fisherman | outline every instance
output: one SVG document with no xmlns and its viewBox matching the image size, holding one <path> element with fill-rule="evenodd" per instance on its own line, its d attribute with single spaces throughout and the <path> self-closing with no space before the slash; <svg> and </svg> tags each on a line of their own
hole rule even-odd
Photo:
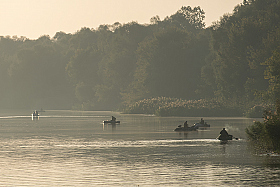
<svg viewBox="0 0 280 187">
<path fill-rule="evenodd" d="M 112 117 L 112 121 L 116 121 L 116 119 L 113 115 Z"/>
<path fill-rule="evenodd" d="M 225 129 L 224 127 L 223 130 L 222 129 L 220 133 L 222 137 L 227 137 L 228 135 L 228 133 Z"/>
<path fill-rule="evenodd" d="M 201 120 L 200 124 L 203 124 L 204 126 L 204 121 L 202 117 Z"/>
<path fill-rule="evenodd" d="M 187 120 L 186 122 L 185 120 L 184 127 L 184 128 L 188 128 Z"/>
</svg>

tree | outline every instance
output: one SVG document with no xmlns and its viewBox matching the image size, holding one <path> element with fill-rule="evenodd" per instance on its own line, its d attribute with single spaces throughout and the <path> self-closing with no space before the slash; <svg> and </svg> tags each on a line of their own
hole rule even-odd
<svg viewBox="0 0 280 187">
<path fill-rule="evenodd" d="M 125 95 L 128 100 L 134 100 L 150 97 L 172 97 L 192 99 L 199 97 L 195 92 L 199 83 L 200 85 L 200 72 L 201 68 L 204 64 L 204 58 L 208 48 L 203 48 L 201 44 L 208 44 L 203 37 L 199 38 L 197 33 L 190 33 L 178 28 L 169 28 L 167 30 L 157 33 L 153 39 L 148 39 L 142 42 L 137 50 L 137 67 L 134 76 L 134 80 L 129 88 L 130 90 Z"/>
<path fill-rule="evenodd" d="M 273 46 L 275 42 L 271 42 L 269 39 L 269 35 L 273 35 L 278 27 L 280 20 L 275 14 L 279 14 L 279 3 L 273 0 L 266 1 L 256 0 L 254 1 L 244 1 L 244 4 L 236 7 L 232 15 L 226 15 L 216 24 L 211 27 L 212 31 L 211 49 L 213 50 L 211 54 L 214 55 L 209 63 L 213 70 L 215 77 L 215 83 L 218 90 L 215 91 L 216 95 L 229 101 L 233 101 L 238 104 L 243 104 L 249 101 L 252 101 L 255 96 L 254 92 L 267 89 L 267 82 L 263 77 L 264 67 L 260 64 L 271 56 L 271 52 L 275 49 Z"/>
<path fill-rule="evenodd" d="M 101 60 L 101 56 L 99 52 L 90 48 L 86 49 L 83 49 L 77 50 L 75 56 L 73 56 L 66 66 L 66 70 L 72 82 L 75 87 L 75 93 L 76 97 L 81 104 L 86 104 L 88 108 L 82 108 L 85 109 L 92 109 L 93 106 L 97 104 L 96 100 L 97 100 L 94 93 L 94 87 L 100 83 L 100 79 L 98 75 L 99 69 L 99 64 Z"/>
<path fill-rule="evenodd" d="M 60 52 L 54 49 L 52 41 L 47 37 L 42 37 L 33 44 L 37 44 L 30 48 L 25 48 L 17 52 L 17 61 L 11 65 L 9 70 L 11 78 L 12 92 L 13 94 L 10 96 L 14 99 L 13 103 L 17 105 L 17 107 L 45 107 L 58 108 L 63 106 L 66 107 L 70 107 L 72 103 L 68 100 L 72 98 L 71 86 L 68 83 L 65 72 L 66 59 L 60 53 Z"/>
<path fill-rule="evenodd" d="M 205 13 L 200 7 L 200 6 L 192 8 L 190 6 L 186 7 L 183 6 L 178 12 L 178 13 L 183 14 L 186 19 L 189 20 L 190 24 L 194 25 L 195 27 L 196 28 L 201 29 L 205 27 L 205 22 L 203 22 L 205 18 Z"/>
<path fill-rule="evenodd" d="M 173 24 L 174 25 L 183 29 L 187 29 L 191 30 L 198 29 L 203 29 L 205 26 L 205 22 L 203 22 L 205 18 L 205 13 L 199 6 L 192 9 L 190 6 L 186 7 L 183 6 L 183 7 L 174 14 L 169 17 L 164 18 L 164 22 Z"/>
<path fill-rule="evenodd" d="M 150 19 L 150 23 L 153 24 L 158 24 L 156 23 L 160 22 L 160 17 L 157 15 L 155 16 Z"/>
<path fill-rule="evenodd" d="M 272 56 L 266 61 L 262 64 L 267 66 L 265 72 L 265 78 L 269 80 L 269 90 L 268 88 L 267 93 L 270 97 L 268 98 L 272 98 L 273 101 L 280 100 L 280 45 L 277 50 L 274 51 Z"/>
</svg>

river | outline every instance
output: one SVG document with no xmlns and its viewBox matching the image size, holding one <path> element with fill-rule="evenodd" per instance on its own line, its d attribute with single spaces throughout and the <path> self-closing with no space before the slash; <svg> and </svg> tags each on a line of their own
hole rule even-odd
<svg viewBox="0 0 280 187">
<path fill-rule="evenodd" d="M 141 186 L 276 186 L 280 184 L 280 159 L 278 155 L 255 154 L 247 144 L 246 137 L 244 130 L 247 126 L 252 124 L 255 119 L 247 118 L 235 118 L 205 117 L 204 119 L 212 127 L 192 132 L 182 133 L 172 131 L 179 125 L 183 124 L 187 119 L 189 125 L 200 121 L 198 117 L 160 117 L 145 115 L 127 115 L 114 112 L 98 111 L 81 112 L 62 110 L 48 110 L 40 113 L 39 119 L 31 119 L 31 111 L 3 111 L 0 116 L 0 186 Z M 224 126 L 230 134 L 240 139 L 229 141 L 226 145 L 215 139 Z M 120 125 L 103 125 L 102 120 L 110 120 L 112 115 L 121 121 Z"/>
</svg>

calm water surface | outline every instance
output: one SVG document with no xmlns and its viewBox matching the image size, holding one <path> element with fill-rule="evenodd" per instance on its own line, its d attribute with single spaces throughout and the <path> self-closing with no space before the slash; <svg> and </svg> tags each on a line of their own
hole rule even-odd
<svg viewBox="0 0 280 187">
<path fill-rule="evenodd" d="M 172 131 L 179 125 L 183 124 L 187 119 L 189 124 L 199 122 L 201 118 L 190 118 L 160 117 L 140 115 L 126 115 L 110 112 L 86 112 L 64 111 L 50 111 L 42 112 L 39 119 L 31 119 L 31 111 L 25 111 L 9 112 L 5 111 L 0 114 L 0 186 L 189 186 L 276 186 L 280 184 L 280 158 L 276 156 L 266 156 L 254 154 L 247 145 L 244 129 L 249 125 L 253 124 L 254 119 L 240 118 L 204 118 L 212 127 L 194 132 L 180 133 Z M 226 144 L 221 144 L 216 138 L 223 127 L 240 140 L 234 140 Z M 114 126 L 101 124 L 103 120 L 109 120 L 113 114 L 122 124 Z"/>
</svg>

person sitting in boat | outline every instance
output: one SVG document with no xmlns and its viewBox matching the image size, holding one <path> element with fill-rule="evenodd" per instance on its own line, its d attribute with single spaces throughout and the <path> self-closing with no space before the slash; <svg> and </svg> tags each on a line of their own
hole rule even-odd
<svg viewBox="0 0 280 187">
<path fill-rule="evenodd" d="M 113 115 L 112 117 L 112 121 L 116 121 L 116 119 Z"/>
<path fill-rule="evenodd" d="M 185 120 L 184 127 L 184 128 L 188 128 L 187 120 L 186 122 Z"/>
<path fill-rule="evenodd" d="M 228 135 L 228 133 L 225 129 L 224 127 L 223 129 L 220 133 L 222 137 L 227 137 Z"/>
<path fill-rule="evenodd" d="M 202 117 L 201 120 L 200 124 L 204 124 L 204 121 Z"/>
</svg>

